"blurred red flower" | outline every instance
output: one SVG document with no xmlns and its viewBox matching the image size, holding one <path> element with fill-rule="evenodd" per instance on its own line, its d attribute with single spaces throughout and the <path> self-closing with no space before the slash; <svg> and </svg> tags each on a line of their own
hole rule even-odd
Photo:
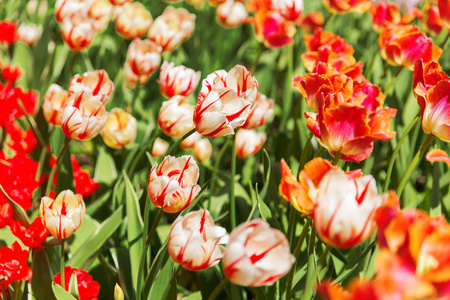
<svg viewBox="0 0 450 300">
<path fill-rule="evenodd" d="M 93 280 L 91 276 L 85 271 L 74 268 L 70 266 L 66 266 L 64 270 L 65 284 L 65 290 L 68 292 L 71 284 L 72 276 L 75 272 L 77 283 L 77 289 L 79 300 L 96 300 L 99 293 L 100 287 L 99 283 Z M 61 286 L 61 275 L 59 272 L 54 278 L 55 283 Z"/>
<path fill-rule="evenodd" d="M 46 239 L 48 235 L 48 230 L 44 227 L 40 218 L 37 216 L 28 228 L 22 225 L 20 222 L 13 220 L 10 221 L 10 227 L 11 231 L 15 236 L 19 238 L 24 245 L 30 248 L 37 248 L 38 251 L 43 248 L 42 244 Z"/>
<path fill-rule="evenodd" d="M 0 286 L 7 286 L 15 280 L 23 281 L 31 279 L 32 275 L 32 271 L 30 267 L 26 266 L 28 261 L 28 251 L 22 249 L 19 243 L 16 241 L 9 247 L 0 247 Z"/>
<path fill-rule="evenodd" d="M 6 42 L 7 44 L 11 44 L 13 43 L 15 39 L 16 23 L 8 21 L 4 21 L 0 22 L 0 42 Z"/>
</svg>

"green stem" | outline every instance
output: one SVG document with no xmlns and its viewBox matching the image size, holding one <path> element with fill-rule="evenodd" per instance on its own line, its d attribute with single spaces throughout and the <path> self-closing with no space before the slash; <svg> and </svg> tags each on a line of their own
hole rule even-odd
<svg viewBox="0 0 450 300">
<path fill-rule="evenodd" d="M 387 172 L 386 179 L 384 184 L 383 191 L 384 193 L 387 192 L 389 185 L 393 167 L 396 158 L 401 146 L 411 130 L 419 119 L 420 118 L 420 114 L 418 114 L 411 122 L 408 126 L 403 133 L 394 150 L 390 158 L 388 167 Z"/>
<path fill-rule="evenodd" d="M 298 174 L 300 173 L 304 166 L 306 162 L 306 158 L 308 153 L 311 146 L 311 142 L 314 134 L 310 133 L 305 143 L 305 146 L 303 147 L 303 151 L 302 151 L 299 163 Z"/>
<path fill-rule="evenodd" d="M 309 243 L 308 248 L 307 275 L 306 273 L 306 286 L 304 294 L 302 299 L 305 300 L 311 299 L 311 298 L 313 291 L 313 287 L 314 283 L 313 280 L 313 276 L 315 268 L 314 252 L 315 248 L 315 242 L 316 232 L 314 226 L 313 226 L 311 231 Z"/>
<path fill-rule="evenodd" d="M 142 286 L 143 272 L 145 257 L 148 250 L 149 249 L 150 241 L 152 235 L 156 230 L 156 228 L 164 212 L 163 209 L 160 209 L 156 218 L 154 221 L 151 229 L 147 236 L 140 259 L 138 272 L 137 281 L 136 292 L 137 300 L 141 299 L 142 290 L 141 292 Z"/>
<path fill-rule="evenodd" d="M 298 240 L 293 254 L 297 261 L 305 238 L 308 232 L 309 228 L 312 223 L 312 219 L 311 218 L 307 218 L 307 220 L 304 226 L 301 234 Z M 287 279 L 286 291 L 286 295 L 285 300 L 290 300 L 291 298 L 291 292 L 294 274 L 295 272 L 295 264 L 294 264 L 289 272 Z"/>
<path fill-rule="evenodd" d="M 384 93 L 386 95 L 388 95 L 388 93 L 390 89 L 393 85 L 401 71 L 404 69 L 404 66 L 400 66 L 399 68 L 398 66 L 397 72 L 396 72 L 391 80 L 388 85 Z"/>
<path fill-rule="evenodd" d="M 236 226 L 236 218 L 235 197 L 235 184 L 234 179 L 235 181 L 236 165 L 236 158 L 235 139 L 235 134 L 232 138 L 231 155 L 231 177 L 230 190 L 230 207 L 231 227 L 232 231 Z"/>
<path fill-rule="evenodd" d="M 64 257 L 64 239 L 61 239 L 60 254 L 60 267 L 61 281 L 61 285 L 64 290 L 65 290 L 65 274 L 64 270 L 65 266 Z"/>
<path fill-rule="evenodd" d="M 135 104 L 138 97 L 139 91 L 141 85 L 140 84 L 140 77 L 139 75 L 136 84 L 136 86 L 134 90 L 133 96 L 130 109 L 130 113 L 132 113 L 135 109 Z"/>
<path fill-rule="evenodd" d="M 337 165 L 342 155 L 343 154 L 340 151 L 336 152 L 336 153 L 332 162 L 332 165 L 335 166 Z"/>
<path fill-rule="evenodd" d="M 287 65 L 287 70 L 285 80 L 283 99 L 282 106 L 283 111 L 282 114 L 282 118 L 280 126 L 281 129 L 284 129 L 288 120 L 289 116 L 291 112 L 292 100 L 292 90 L 293 56 L 293 45 L 286 46 L 288 64 Z"/>
<path fill-rule="evenodd" d="M 46 148 L 46 144 L 43 137 L 39 130 L 36 122 L 32 116 L 28 115 L 23 105 L 23 103 L 19 98 L 17 102 L 23 113 L 29 125 L 33 132 L 39 143 L 44 149 Z"/>
<path fill-rule="evenodd" d="M 321 157 L 321 156 L 325 150 L 325 147 L 322 146 L 317 152 L 315 156 L 314 155 L 315 159 L 317 157 Z"/>
<path fill-rule="evenodd" d="M 225 286 L 227 283 L 228 285 L 229 279 L 227 278 L 225 278 L 214 290 L 210 295 L 208 298 L 208 300 L 213 300 L 218 296 Z"/>
<path fill-rule="evenodd" d="M 414 157 L 404 175 L 402 178 L 400 183 L 396 191 L 399 199 L 407 182 L 412 172 L 419 160 L 433 140 L 435 136 L 432 134 L 430 134 L 424 143 Z"/>
<path fill-rule="evenodd" d="M 325 29 L 326 25 L 328 24 L 331 19 L 333 15 L 332 13 L 329 13 L 325 21 L 324 22 L 323 27 L 321 28 Z"/>
<path fill-rule="evenodd" d="M 65 136 L 64 144 L 58 156 L 49 176 L 46 188 L 45 195 L 47 195 L 48 196 L 51 190 L 52 182 L 57 169 L 59 166 L 61 162 L 63 155 L 67 149 L 69 145 L 71 140 L 69 137 Z"/>
<path fill-rule="evenodd" d="M 175 142 L 166 152 L 160 159 L 159 163 L 167 156 L 171 154 L 175 148 L 179 146 L 181 142 L 187 138 L 191 135 L 196 132 L 196 129 L 194 127 L 192 130 L 187 133 L 182 137 Z"/>
<path fill-rule="evenodd" d="M 85 67 L 87 71 L 93 71 L 94 69 L 94 68 L 87 52 L 87 50 L 85 51 L 83 51 L 80 53 L 82 57 Z"/>
<path fill-rule="evenodd" d="M 223 157 L 224 156 L 230 142 L 231 137 L 227 139 L 225 143 L 222 147 L 218 155 L 214 165 L 214 169 L 212 170 L 211 181 L 210 190 L 210 194 L 208 204 L 208 210 L 212 209 L 211 208 L 212 197 L 215 189 L 216 183 L 217 173 L 221 162 Z"/>
<path fill-rule="evenodd" d="M 258 64 L 261 56 L 265 49 L 265 47 L 263 43 L 260 43 L 260 47 L 259 48 L 258 53 L 252 67 L 251 71 L 253 75 L 255 75 L 257 71 Z"/>
<path fill-rule="evenodd" d="M 450 36 L 450 31 L 449 31 L 446 37 L 440 45 L 440 48 L 443 49 L 447 41 L 449 40 Z"/>
</svg>

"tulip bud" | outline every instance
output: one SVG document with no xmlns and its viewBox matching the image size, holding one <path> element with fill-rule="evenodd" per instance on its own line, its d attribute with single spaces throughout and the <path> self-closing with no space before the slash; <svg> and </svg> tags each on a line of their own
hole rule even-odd
<svg viewBox="0 0 450 300">
<path fill-rule="evenodd" d="M 175 95 L 190 96 L 195 90 L 199 82 L 200 78 L 200 71 L 196 72 L 195 71 L 184 66 L 174 66 L 174 63 L 169 63 L 166 61 L 164 61 L 161 67 L 160 72 L 159 84 L 161 92 L 163 95 L 169 98 Z"/>
<path fill-rule="evenodd" d="M 160 165 L 155 164 L 151 170 L 148 181 L 148 194 L 151 201 L 155 206 L 160 207 L 166 212 L 171 213 L 176 213 L 181 211 L 188 207 L 199 193 L 201 189 L 197 182 L 199 175 L 199 169 L 192 156 L 187 155 L 177 158 L 170 156 L 166 156 Z"/>
<path fill-rule="evenodd" d="M 101 134 L 106 145 L 112 148 L 116 149 L 120 149 L 131 143 L 135 140 L 136 136 L 136 119 L 132 115 L 125 111 L 119 108 L 114 108 L 108 115 L 106 122 L 101 132 Z"/>
<path fill-rule="evenodd" d="M 201 210 L 199 211 L 190 212 L 184 216 L 179 216 L 172 225 L 167 246 L 170 257 L 178 264 L 189 270 L 196 271 L 202 270 L 213 266 L 219 263 L 223 256 L 224 251 L 224 247 L 217 244 L 226 244 L 228 240 L 228 236 L 225 228 L 219 226 L 215 226 L 214 222 L 208 210 Z"/>
<path fill-rule="evenodd" d="M 135 87 L 138 80 L 139 80 L 139 84 L 140 86 L 145 85 L 148 81 L 150 77 L 149 75 L 145 75 L 139 76 L 135 74 L 131 68 L 129 63 L 125 61 L 124 68 L 125 86 L 129 89 L 130 89 Z"/>
<path fill-rule="evenodd" d="M 189 149 L 194 148 L 195 144 L 200 140 L 202 136 L 197 132 L 195 132 L 183 140 L 180 144 L 180 146 L 184 149 Z"/>
<path fill-rule="evenodd" d="M 157 137 L 153 145 L 152 152 L 152 156 L 157 157 L 157 158 L 161 157 L 166 153 L 170 146 L 168 142 L 158 137 Z"/>
<path fill-rule="evenodd" d="M 325 242 L 333 246 L 341 248 L 349 248 L 358 245 L 370 237 L 376 228 L 374 218 L 375 212 L 383 203 L 383 197 L 377 193 L 376 184 L 374 178 L 370 175 L 357 178 L 350 178 L 340 169 L 333 169 L 328 171 L 321 180 L 317 190 L 310 183 L 310 194 L 314 203 L 314 223 L 318 236 Z"/>
<path fill-rule="evenodd" d="M 152 17 L 149 11 L 139 2 L 133 2 L 131 3 L 126 3 L 122 6 L 123 10 L 116 18 L 116 29 L 118 33 L 128 39 L 138 38 L 144 35 L 147 31 L 152 23 Z"/>
<path fill-rule="evenodd" d="M 300 17 L 303 10 L 303 0 L 272 0 L 272 3 L 274 7 L 282 16 L 288 20 L 294 21 Z"/>
<path fill-rule="evenodd" d="M 271 228 L 269 224 L 263 220 L 259 219 L 244 223 L 235 228 L 230 235 L 230 240 L 223 258 L 223 266 L 225 275 L 229 278 L 231 282 L 238 285 L 254 287 L 265 285 L 271 285 L 277 280 L 286 274 L 291 268 L 295 261 L 295 257 L 290 254 L 289 243 L 287 239 L 281 231 Z"/>
<path fill-rule="evenodd" d="M 160 16 L 155 19 L 148 32 L 148 38 L 157 44 L 162 47 L 162 52 L 169 52 L 175 50 L 180 44 L 191 36 L 194 30 L 195 24 L 195 15 L 191 14 L 186 10 L 182 8 L 176 9 L 169 5 Z"/>
<path fill-rule="evenodd" d="M 120 286 L 116 283 L 114 290 L 114 300 L 124 300 L 124 295 L 123 291 Z"/>
<path fill-rule="evenodd" d="M 216 11 L 216 17 L 219 23 L 225 27 L 229 28 L 233 28 L 241 25 L 245 23 L 247 19 L 248 15 L 247 11 L 243 3 L 239 2 L 235 2 L 234 0 L 228 0 L 223 3 L 218 5 Z"/>
<path fill-rule="evenodd" d="M 137 38 L 130 43 L 127 54 L 127 62 L 134 73 L 139 76 L 148 76 L 154 72 L 159 66 L 161 61 L 161 54 L 160 56 L 161 49 L 158 45 L 153 42 L 149 40 L 141 40 Z"/>
<path fill-rule="evenodd" d="M 62 113 L 61 124 L 62 129 L 65 134 L 72 139 L 75 138 L 82 140 L 92 139 L 94 137 L 100 132 L 106 121 L 106 112 L 102 102 L 98 100 L 99 96 L 90 96 L 83 92 L 74 94 L 70 97 Z"/>
<path fill-rule="evenodd" d="M 207 139 L 201 139 L 195 143 L 194 150 L 194 155 L 195 159 L 199 162 L 202 162 L 210 158 L 212 154 L 213 149 L 211 144 L 209 140 Z"/>
<path fill-rule="evenodd" d="M 86 72 L 82 75 L 76 74 L 78 75 L 73 76 L 70 82 L 68 90 L 69 96 L 73 95 L 75 93 L 84 93 L 90 96 L 94 96 L 104 104 L 109 100 L 109 97 L 112 92 L 114 88 L 114 83 L 110 80 L 108 75 L 105 70 L 97 70 Z"/>
<path fill-rule="evenodd" d="M 236 141 L 235 145 L 236 149 L 236 155 L 241 158 L 245 158 L 250 156 L 254 154 L 260 150 L 265 142 L 267 137 L 265 132 L 257 132 L 254 130 L 240 129 L 236 134 Z"/>
<path fill-rule="evenodd" d="M 158 116 L 158 124 L 162 131 L 171 137 L 175 137 L 179 138 L 183 136 L 187 133 L 194 128 L 193 120 L 193 115 L 194 107 L 191 105 L 186 97 L 177 95 L 164 102 Z"/>
<path fill-rule="evenodd" d="M 58 194 L 58 196 L 54 199 L 47 197 L 42 197 L 39 212 L 40 217 L 43 224 L 54 237 L 60 239 L 66 239 L 72 235 L 80 226 L 84 216 L 85 209 L 85 205 L 81 195 L 75 194 L 69 190 L 65 190 Z"/>
<path fill-rule="evenodd" d="M 16 34 L 16 39 L 23 42 L 29 46 L 30 47 L 34 46 L 39 38 L 41 37 L 42 31 L 42 26 L 39 26 L 35 24 L 21 24 L 18 28 Z"/>
<path fill-rule="evenodd" d="M 91 22 L 86 22 L 74 23 L 69 20 L 65 20 L 62 24 L 61 29 L 62 37 L 67 46 L 74 51 L 80 51 L 88 47 L 92 41 L 96 33 L 94 28 Z"/>
<path fill-rule="evenodd" d="M 211 74 L 203 81 L 202 86 L 194 112 L 194 123 L 197 131 L 204 136 L 223 136 L 233 134 L 235 129 L 245 123 L 252 104 L 255 100 L 258 89 L 258 84 L 256 80 L 244 66 L 237 65 L 228 72 L 221 70 L 215 72 Z"/>
<path fill-rule="evenodd" d="M 261 126 L 265 124 L 272 116 L 274 112 L 273 105 L 274 107 L 274 103 L 273 99 L 269 99 L 264 95 L 258 92 L 255 102 L 250 111 L 246 122 L 240 127 L 247 129 L 253 129 Z"/>
<path fill-rule="evenodd" d="M 49 88 L 44 96 L 42 107 L 44 116 L 47 121 L 51 124 L 57 126 L 61 126 L 61 117 L 62 111 L 67 103 L 68 97 L 68 92 L 56 84 L 52 84 Z"/>
</svg>

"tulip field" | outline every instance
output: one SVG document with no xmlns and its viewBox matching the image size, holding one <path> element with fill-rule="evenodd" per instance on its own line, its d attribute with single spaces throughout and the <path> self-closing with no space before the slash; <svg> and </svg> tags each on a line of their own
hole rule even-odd
<svg viewBox="0 0 450 300">
<path fill-rule="evenodd" d="M 263 300 L 318 299 L 341 300 L 430 300 L 450 298 L 450 0 L 140 0 L 2 0 L 0 10 L 0 300 L 125 300 L 202 299 Z"/>
</svg>

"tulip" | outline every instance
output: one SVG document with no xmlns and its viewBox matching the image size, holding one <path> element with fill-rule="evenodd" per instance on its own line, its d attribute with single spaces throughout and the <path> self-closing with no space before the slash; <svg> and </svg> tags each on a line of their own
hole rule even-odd
<svg viewBox="0 0 450 300">
<path fill-rule="evenodd" d="M 132 115 L 125 111 L 119 108 L 114 108 L 108 115 L 106 122 L 101 132 L 101 134 L 106 145 L 112 148 L 116 149 L 120 149 L 131 143 L 135 140 L 136 136 L 136 119 Z"/>
<path fill-rule="evenodd" d="M 425 133 L 434 135 L 446 142 L 450 142 L 450 77 L 442 71 L 440 65 L 436 62 L 431 62 L 425 65 L 422 60 L 418 60 L 414 69 L 413 82 L 413 91 L 420 107 L 422 123 L 422 128 Z"/>
<path fill-rule="evenodd" d="M 92 23 L 88 22 L 74 23 L 69 20 L 65 20 L 62 24 L 61 29 L 62 37 L 67 46 L 74 51 L 80 51 L 88 47 L 92 41 L 96 33 Z"/>
<path fill-rule="evenodd" d="M 97 135 L 100 132 L 106 121 L 106 112 L 102 102 L 98 100 L 98 96 L 88 97 L 90 96 L 83 92 L 74 94 L 70 97 L 62 113 L 61 122 L 61 126 L 64 133 L 71 138 L 76 138 L 80 140 L 86 140 L 91 139 Z"/>
<path fill-rule="evenodd" d="M 170 146 L 168 142 L 158 137 L 155 140 L 155 141 L 152 148 L 152 156 L 157 157 L 161 157 L 166 153 Z"/>
<path fill-rule="evenodd" d="M 249 22 L 253 24 L 255 28 L 255 34 L 259 42 L 263 43 L 266 47 L 271 48 L 280 48 L 286 45 L 290 45 L 294 43 L 293 37 L 296 33 L 296 29 L 294 25 L 290 22 L 285 20 L 279 12 L 275 10 L 263 9 L 259 9 L 256 13 L 254 18 L 249 18 Z"/>
<path fill-rule="evenodd" d="M 267 123 L 272 116 L 274 112 L 274 103 L 273 99 L 269 99 L 264 95 L 258 92 L 255 102 L 250 111 L 246 121 L 241 127 L 247 129 L 253 129 L 261 126 Z"/>
<path fill-rule="evenodd" d="M 261 149 L 267 138 L 266 133 L 264 132 L 257 132 L 252 129 L 241 129 L 236 133 L 235 150 L 237 156 L 241 158 L 245 158 L 253 155 Z"/>
<path fill-rule="evenodd" d="M 129 45 L 127 56 L 127 62 L 133 72 L 138 76 L 149 76 L 159 67 L 161 60 L 161 48 L 155 43 L 149 40 L 141 40 L 137 38 Z"/>
<path fill-rule="evenodd" d="M 303 0 L 272 0 L 272 3 L 274 7 L 282 16 L 288 20 L 293 21 L 294 21 L 300 17 L 303 10 Z"/>
<path fill-rule="evenodd" d="M 6 21 L 2 21 L 1 23 L 0 21 L 0 33 L 1 31 L 0 38 L 0 42 L 4 42 L 9 45 L 13 44 L 15 40 L 16 24 L 15 22 Z"/>
<path fill-rule="evenodd" d="M 448 30 L 449 28 L 450 30 L 450 0 L 438 0 L 438 4 L 439 14 L 442 22 Z"/>
<path fill-rule="evenodd" d="M 258 84 L 256 80 L 244 66 L 237 65 L 228 72 L 220 70 L 208 75 L 202 84 L 202 88 L 198 98 L 198 102 L 194 111 L 194 123 L 197 131 L 204 136 L 223 136 L 233 134 L 235 129 L 245 123 L 252 104 L 257 96 Z"/>
<path fill-rule="evenodd" d="M 23 250 L 18 242 L 14 241 L 10 247 L 5 246 L 0 248 L 0 280 L 2 287 L 2 291 L 10 284 L 15 281 L 26 281 L 32 279 L 32 269 L 27 266 L 29 254 L 28 250 Z"/>
<path fill-rule="evenodd" d="M 239 2 L 235 2 L 234 0 L 230 0 L 218 5 L 216 9 L 216 17 L 218 22 L 225 27 L 229 28 L 233 28 L 241 25 L 245 23 L 248 16 L 247 11 L 243 3 Z"/>
<path fill-rule="evenodd" d="M 58 23 L 62 23 L 65 21 L 70 21 L 74 23 L 79 23 L 84 21 L 88 18 L 88 14 L 89 6 L 87 2 L 83 0 L 57 0 L 55 4 L 55 17 Z"/>
<path fill-rule="evenodd" d="M 423 20 L 424 30 L 431 35 L 437 35 L 441 32 L 444 27 L 444 25 L 441 20 L 438 8 L 436 5 L 431 5 L 426 4 L 423 8 L 424 19 Z"/>
<path fill-rule="evenodd" d="M 194 30 L 195 24 L 195 15 L 191 14 L 186 10 L 182 8 L 175 9 L 171 6 L 168 6 L 159 17 L 156 18 L 153 23 L 148 32 L 148 39 L 152 40 L 161 47 L 163 52 L 170 52 L 176 49 L 180 44 L 191 36 Z"/>
<path fill-rule="evenodd" d="M 113 13 L 114 7 L 108 0 L 93 0 L 90 4 L 88 14 L 91 19 L 95 29 L 98 32 L 106 30 L 109 23 L 111 19 Z"/>
<path fill-rule="evenodd" d="M 375 179 L 370 175 L 354 179 L 349 179 L 345 172 L 339 169 L 331 169 L 324 175 L 319 184 L 316 192 L 313 184 L 310 193 L 312 197 L 314 205 L 314 214 L 313 212 L 314 223 L 317 233 L 323 241 L 333 246 L 341 248 L 349 248 L 358 245 L 370 237 L 376 228 L 374 220 L 375 211 L 384 203 L 383 197 L 377 193 Z"/>
<path fill-rule="evenodd" d="M 26 12 L 28 16 L 31 16 L 36 14 L 37 11 L 37 17 L 41 17 L 45 16 L 48 10 L 48 5 L 47 1 L 31 0 L 29 1 L 27 1 L 26 8 Z"/>
<path fill-rule="evenodd" d="M 359 12 L 361 13 L 366 11 L 371 7 L 372 3 L 368 0 L 322 0 L 323 4 L 331 13 L 336 14 L 341 14 L 349 12 Z"/>
<path fill-rule="evenodd" d="M 197 182 L 199 175 L 199 169 L 192 156 L 184 156 L 177 158 L 170 156 L 166 156 L 160 165 L 155 164 L 151 170 L 148 181 L 148 194 L 151 201 L 156 207 L 162 208 L 165 212 L 172 213 L 176 213 L 181 211 L 188 207 L 199 193 L 201 189 Z"/>
<path fill-rule="evenodd" d="M 180 216 L 173 222 L 169 236 L 167 246 L 169 255 L 176 263 L 181 265 L 185 268 L 192 271 L 199 271 L 213 266 L 219 263 L 223 256 L 225 248 L 219 244 L 226 244 L 228 241 L 228 236 L 225 228 L 215 225 L 209 211 L 203 209 L 198 211 L 190 212 L 184 216 Z"/>
<path fill-rule="evenodd" d="M 29 46 L 30 47 L 34 46 L 39 38 L 41 37 L 42 31 L 42 26 L 40 26 L 33 24 L 22 24 L 18 27 L 16 35 L 16 39 L 23 42 Z"/>
<path fill-rule="evenodd" d="M 193 70 L 184 66 L 174 66 L 174 63 L 169 63 L 166 61 L 164 61 L 161 67 L 160 71 L 159 84 L 161 92 L 165 97 L 170 98 L 176 95 L 187 96 L 191 95 L 196 89 L 198 85 L 200 78 L 200 71 L 196 72 Z"/>
<path fill-rule="evenodd" d="M 69 86 L 68 91 L 69 97 L 75 93 L 84 93 L 91 96 L 97 96 L 96 98 L 100 100 L 104 104 L 106 104 L 114 88 L 114 83 L 110 80 L 108 75 L 105 70 L 96 70 L 87 72 L 81 75 L 78 74 L 72 77 Z"/>
<path fill-rule="evenodd" d="M 10 224 L 10 229 L 13 235 L 19 238 L 22 243 L 26 246 L 30 248 L 36 248 L 37 251 L 43 248 L 43 244 L 45 241 L 49 233 L 42 223 L 41 219 L 38 217 L 29 225 L 31 226 L 26 227 L 17 221 L 11 220 L 9 226 Z"/>
<path fill-rule="evenodd" d="M 125 298 L 124 293 L 121 287 L 116 283 L 114 290 L 114 300 L 124 300 Z"/>
<path fill-rule="evenodd" d="M 303 17 L 297 19 L 296 24 L 303 32 L 311 34 L 312 33 L 316 32 L 317 29 L 322 28 L 324 24 L 324 20 L 322 14 L 318 12 L 312 12 L 307 14 Z"/>
<path fill-rule="evenodd" d="M 150 12 L 139 2 L 132 2 L 123 4 L 121 13 L 117 16 L 116 21 L 116 29 L 118 33 L 127 39 L 133 39 L 142 37 L 147 31 L 151 25 L 153 20 Z"/>
<path fill-rule="evenodd" d="M 419 59 L 421 59 L 425 62 L 438 61 L 442 53 L 442 49 L 434 45 L 433 44 L 433 40 L 420 31 L 419 27 L 412 25 L 393 25 L 385 28 L 381 33 L 379 39 L 379 44 L 382 57 L 391 65 L 403 66 L 413 71 L 415 62 Z"/>
<path fill-rule="evenodd" d="M 430 150 L 426 155 L 426 159 L 431 162 L 443 162 L 450 166 L 450 158 L 446 152 L 440 149 L 432 149 L 434 150 Z"/>
<path fill-rule="evenodd" d="M 45 119 L 51 124 L 57 126 L 61 126 L 61 117 L 62 111 L 65 106 L 67 102 L 68 96 L 68 92 L 56 84 L 52 84 L 49 88 L 44 96 L 43 101 L 42 107 Z"/>
<path fill-rule="evenodd" d="M 210 158 L 212 154 L 213 149 L 211 144 L 209 140 L 207 139 L 201 139 L 195 143 L 194 150 L 194 155 L 195 159 L 199 162 L 202 162 Z"/>
<path fill-rule="evenodd" d="M 125 62 L 124 67 L 124 77 L 125 85 L 127 88 L 131 88 L 135 87 L 139 79 L 139 84 L 140 86 L 145 85 L 148 81 L 150 77 L 149 75 L 145 75 L 139 76 L 135 74 L 131 68 L 130 64 L 127 62 Z"/>
<path fill-rule="evenodd" d="M 74 286 L 76 295 L 78 296 L 77 299 L 84 300 L 96 300 L 99 293 L 100 288 L 100 284 L 91 277 L 88 272 L 67 266 L 64 269 L 64 278 L 66 278 L 64 285 L 64 289 L 67 291 L 71 291 Z M 54 282 L 61 286 L 61 273 L 59 273 L 54 276 Z M 76 280 L 76 286 L 73 280 Z"/>
<path fill-rule="evenodd" d="M 201 135 L 197 132 L 195 132 L 183 140 L 180 144 L 180 146 L 184 149 L 189 149 L 194 148 L 195 144 L 201 139 L 202 135 Z"/>
<path fill-rule="evenodd" d="M 290 270 L 295 261 L 295 257 L 289 253 L 289 242 L 282 232 L 276 229 L 270 228 L 270 225 L 264 220 L 259 219 L 241 224 L 233 230 L 230 235 L 230 239 L 222 261 L 225 274 L 231 282 L 238 285 L 254 287 L 265 285 L 271 285 Z"/>
<path fill-rule="evenodd" d="M 195 127 L 192 120 L 193 118 L 194 107 L 190 104 L 188 99 L 183 96 L 176 95 L 164 102 L 158 115 L 158 124 L 162 131 L 171 137 L 175 137 L 179 138 L 183 136 Z"/>
<path fill-rule="evenodd" d="M 58 194 L 58 196 L 54 199 L 47 197 L 42 197 L 39 209 L 39 215 L 43 224 L 48 230 L 53 237 L 60 239 L 67 239 L 79 228 L 83 219 L 85 211 L 85 204 L 81 195 L 75 194 L 69 190 L 65 190 Z"/>
<path fill-rule="evenodd" d="M 109 0 L 111 4 L 115 5 L 116 6 L 121 6 L 128 2 L 130 2 L 133 0 Z"/>
<path fill-rule="evenodd" d="M 396 24 L 400 23 L 401 17 L 399 8 L 394 4 L 384 1 L 377 3 L 370 7 L 369 12 L 372 18 L 372 26 L 375 31 L 379 33 L 387 26 L 392 24 Z"/>
</svg>

